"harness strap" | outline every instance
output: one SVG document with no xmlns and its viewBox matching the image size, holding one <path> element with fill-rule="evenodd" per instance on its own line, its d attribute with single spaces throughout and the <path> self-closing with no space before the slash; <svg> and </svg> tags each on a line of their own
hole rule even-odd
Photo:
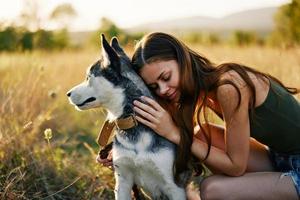
<svg viewBox="0 0 300 200">
<path fill-rule="evenodd" d="M 102 146 L 100 147 L 105 147 L 115 126 L 115 123 L 114 122 L 110 122 L 107 120 L 106 120 L 101 130 L 98 135 L 97 140 L 98 145 Z"/>
<path fill-rule="evenodd" d="M 133 114 L 128 117 L 115 120 L 117 121 L 109 122 L 110 121 L 106 120 L 101 130 L 98 135 L 97 139 L 97 143 L 102 147 L 104 147 L 106 146 L 111 135 L 115 127 L 116 127 L 119 129 L 124 130 L 132 128 L 138 125 L 138 123 Z"/>
</svg>

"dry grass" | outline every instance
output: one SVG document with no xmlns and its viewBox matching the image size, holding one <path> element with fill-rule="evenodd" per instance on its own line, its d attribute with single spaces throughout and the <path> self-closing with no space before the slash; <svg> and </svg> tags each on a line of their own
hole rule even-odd
<svg viewBox="0 0 300 200">
<path fill-rule="evenodd" d="M 100 52 L 91 50 L 84 50 L 80 51 L 46 52 L 18 53 L 0 53 L 0 116 L 0 198 L 9 199 L 37 199 L 41 198 L 56 199 L 89 199 L 93 198 L 104 199 L 111 199 L 113 181 L 112 174 L 108 169 L 101 167 L 94 162 L 95 154 L 98 148 L 94 140 L 103 120 L 103 112 L 88 111 L 84 112 L 78 112 L 68 103 L 65 93 L 74 85 L 84 79 L 84 75 L 87 67 L 100 56 Z M 293 49 L 285 50 L 256 47 L 241 48 L 217 47 L 193 47 L 216 63 L 225 62 L 239 62 L 271 74 L 277 77 L 288 85 L 300 88 L 300 49 Z M 48 144 L 44 137 L 44 131 L 47 127 L 52 130 L 53 137 Z"/>
<path fill-rule="evenodd" d="M 259 70 L 274 76 L 281 80 L 285 85 L 293 87 L 300 87 L 300 48 L 294 49 L 274 49 L 266 47 L 263 48 L 255 46 L 244 48 L 239 48 L 225 47 L 227 46 L 221 48 L 216 46 L 217 47 L 194 47 L 200 52 L 204 55 L 211 59 L 214 63 L 219 64 L 225 62 L 235 62 L 243 64 Z"/>
<path fill-rule="evenodd" d="M 112 174 L 108 169 L 96 165 L 94 161 L 97 149 L 94 139 L 101 124 L 104 116 L 103 112 L 79 112 L 69 105 L 65 93 L 69 88 L 83 79 L 86 68 L 97 56 L 89 52 L 55 52 L 51 53 L 43 52 L 23 53 L 8 54 L 4 53 L 0 55 L 1 65 L 0 74 L 1 78 L 0 95 L 1 106 L 0 111 L 1 116 L 0 127 L 0 155 L 1 159 L 0 170 L 0 197 L 6 199 L 27 199 L 38 198 L 61 199 L 85 199 L 91 197 L 101 197 L 112 193 L 104 192 L 106 188 L 110 189 L 113 185 Z M 48 128 L 52 129 L 53 137 L 48 144 L 44 138 L 44 130 Z"/>
</svg>

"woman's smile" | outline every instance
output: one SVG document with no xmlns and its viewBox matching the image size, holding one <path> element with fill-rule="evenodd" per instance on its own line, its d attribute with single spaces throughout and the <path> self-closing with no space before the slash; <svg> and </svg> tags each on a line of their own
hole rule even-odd
<svg viewBox="0 0 300 200">
<path fill-rule="evenodd" d="M 177 95 L 177 91 L 175 90 L 174 92 L 167 96 L 169 100 L 173 101 L 174 100 L 175 100 Z"/>
</svg>

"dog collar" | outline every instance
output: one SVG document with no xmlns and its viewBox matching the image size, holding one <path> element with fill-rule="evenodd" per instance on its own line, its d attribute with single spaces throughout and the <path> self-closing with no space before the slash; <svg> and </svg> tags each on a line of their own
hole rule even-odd
<svg viewBox="0 0 300 200">
<path fill-rule="evenodd" d="M 138 125 L 138 123 L 133 113 L 131 115 L 125 118 L 121 118 L 111 122 L 108 120 L 106 120 L 101 130 L 98 135 L 97 139 L 97 143 L 101 146 L 103 147 L 106 146 L 107 143 L 115 127 L 116 128 L 123 130 L 129 129 L 134 127 Z"/>
</svg>

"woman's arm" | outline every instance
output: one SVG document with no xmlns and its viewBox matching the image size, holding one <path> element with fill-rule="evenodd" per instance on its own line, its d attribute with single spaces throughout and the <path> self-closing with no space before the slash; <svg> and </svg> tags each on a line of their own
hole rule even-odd
<svg viewBox="0 0 300 200">
<path fill-rule="evenodd" d="M 209 167 L 228 175 L 235 176 L 241 175 L 245 172 L 247 165 L 249 153 L 249 145 L 250 131 L 248 111 L 249 93 L 248 88 L 244 87 L 240 88 L 241 96 L 241 103 L 238 109 L 236 111 L 235 109 L 238 104 L 238 93 L 235 88 L 231 85 L 227 84 L 219 87 L 217 91 L 217 98 L 221 108 L 224 117 L 225 125 L 225 149 L 218 148 L 214 146 L 211 146 L 210 154 L 205 162 L 205 164 Z M 194 137 L 194 140 L 191 149 L 193 154 L 201 160 L 203 160 L 207 154 L 208 146 L 205 142 Z M 178 144 L 180 139 L 179 130 L 177 130 L 175 135 L 169 136 L 170 140 Z"/>
<path fill-rule="evenodd" d="M 226 148 L 225 152 L 228 157 L 230 161 L 228 165 L 228 170 L 227 174 L 232 175 L 240 175 L 244 173 L 246 169 L 247 165 L 250 148 L 249 138 L 250 138 L 249 108 L 250 91 L 248 87 L 239 87 L 241 98 L 240 105 L 236 111 L 236 107 L 238 106 L 238 93 L 235 88 L 231 85 L 224 85 L 218 88 L 217 97 L 221 108 L 223 113 L 225 124 L 225 144 Z"/>
<path fill-rule="evenodd" d="M 244 173 L 246 169 L 249 155 L 250 146 L 249 142 L 250 134 L 249 111 L 249 106 L 250 92 L 248 87 L 244 86 L 238 85 L 240 91 L 241 97 L 240 104 L 237 110 L 238 103 L 238 91 L 231 85 L 227 84 L 219 87 L 217 91 L 217 98 L 219 102 L 224 118 L 225 126 L 225 146 L 226 148 L 224 154 L 224 165 L 216 163 L 212 164 L 217 167 L 226 174 L 236 176 L 240 175 Z M 206 162 L 212 162 L 210 159 Z M 219 157 L 217 155 L 216 161 Z"/>
<path fill-rule="evenodd" d="M 247 165 L 249 153 L 249 145 L 250 131 L 248 111 L 249 92 L 247 87 L 240 87 L 241 97 L 241 103 L 238 109 L 235 110 L 238 103 L 238 93 L 232 85 L 226 84 L 227 85 L 220 86 L 217 91 L 217 98 L 224 117 L 225 125 L 225 150 L 212 146 L 210 153 L 205 163 L 209 167 L 228 175 L 235 176 L 241 175 L 245 172 Z M 157 102 L 149 98 L 145 98 L 147 105 L 140 102 L 135 102 L 135 111 L 140 114 L 143 118 L 137 117 L 138 121 L 148 126 L 162 136 L 179 145 L 180 133 L 169 114 L 161 108 Z M 201 160 L 205 158 L 209 146 L 204 142 L 195 138 L 191 148 L 193 154 Z"/>
</svg>

